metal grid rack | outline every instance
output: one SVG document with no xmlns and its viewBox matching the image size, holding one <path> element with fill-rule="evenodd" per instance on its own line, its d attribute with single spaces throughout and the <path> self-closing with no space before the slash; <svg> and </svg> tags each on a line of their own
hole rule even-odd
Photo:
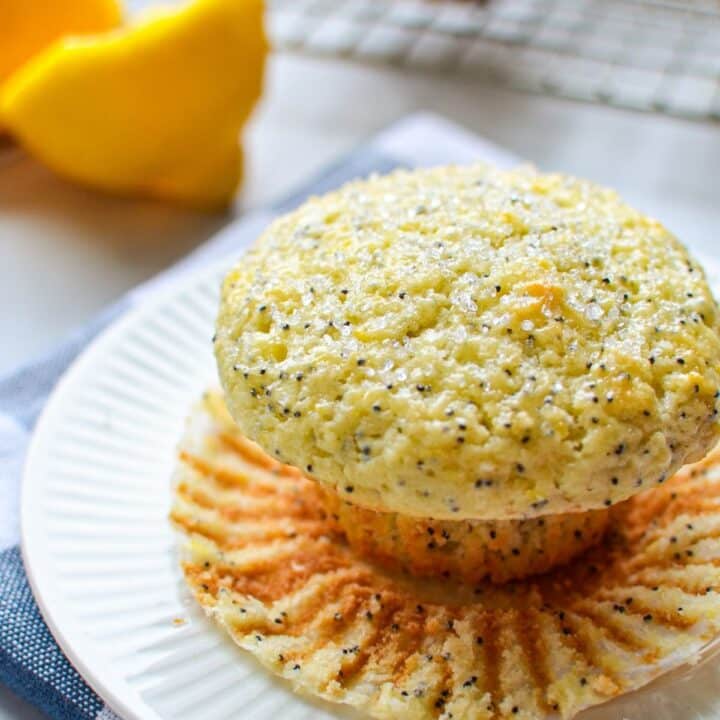
<svg viewBox="0 0 720 720">
<path fill-rule="evenodd" d="M 524 90 L 701 120 L 720 121 L 720 0 L 497 0 L 484 3 L 429 0 L 269 0 L 270 33 L 277 48 L 394 64 L 426 70 L 461 71 Z"/>
</svg>

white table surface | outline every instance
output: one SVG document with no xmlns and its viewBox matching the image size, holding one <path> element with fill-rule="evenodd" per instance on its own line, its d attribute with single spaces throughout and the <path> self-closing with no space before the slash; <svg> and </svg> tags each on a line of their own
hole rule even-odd
<svg viewBox="0 0 720 720">
<path fill-rule="evenodd" d="M 661 219 L 692 248 L 720 257 L 720 136 L 719 127 L 516 93 L 489 87 L 471 80 L 279 55 L 270 64 L 265 98 L 246 134 L 248 165 L 244 190 L 234 210 L 235 214 L 283 195 L 372 132 L 404 114 L 421 108 L 441 113 L 548 170 L 563 170 L 615 187 L 628 200 Z M 198 214 L 159 204 L 110 198 L 62 182 L 21 153 L 0 155 L 0 374 L 49 349 L 68 332 L 127 289 L 152 275 L 200 243 L 233 217 Z M 0 720 L 36 720 L 40 715 L 0 687 Z"/>
</svg>

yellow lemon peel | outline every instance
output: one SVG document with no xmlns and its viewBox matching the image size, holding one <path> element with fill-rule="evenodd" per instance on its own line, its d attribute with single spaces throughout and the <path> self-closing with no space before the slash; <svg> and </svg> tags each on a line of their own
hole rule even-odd
<svg viewBox="0 0 720 720">
<path fill-rule="evenodd" d="M 0 27 L 2 31 L 2 42 L 0 42 L 0 89 L 6 79 L 26 62 L 60 37 L 67 35 L 76 35 L 100 32 L 116 27 L 122 21 L 122 9 L 116 0 L 24 0 L 20 2 L 0 2 Z"/>
<path fill-rule="evenodd" d="M 242 165 L 238 134 L 260 94 L 267 43 L 262 23 L 263 0 L 200 0 L 179 9 L 153 12 L 130 26 L 103 35 L 62 39 L 28 63 L 8 81 L 0 98 L 0 121 L 26 148 L 60 175 L 107 191 L 175 200 L 194 206 L 211 208 L 228 204 L 240 180 Z"/>
</svg>

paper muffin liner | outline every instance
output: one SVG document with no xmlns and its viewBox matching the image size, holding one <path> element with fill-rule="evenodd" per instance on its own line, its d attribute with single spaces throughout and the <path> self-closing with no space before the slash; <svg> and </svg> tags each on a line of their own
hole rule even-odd
<svg viewBox="0 0 720 720">
<path fill-rule="evenodd" d="M 219 395 L 210 392 L 192 414 L 180 449 L 172 521 L 188 538 L 183 568 L 186 579 L 200 605 L 236 642 L 299 691 L 356 707 L 378 718 L 566 718 L 642 686 L 667 671 L 697 659 L 700 652 L 720 634 L 720 509 L 720 455 L 716 452 L 663 484 L 612 509 L 605 541 L 566 566 L 540 576 L 499 586 L 488 583 L 470 585 L 394 574 L 364 560 L 348 546 L 336 520 L 324 510 L 320 489 L 296 470 L 275 462 L 236 431 Z M 658 719 L 673 703 L 647 699 L 644 712 L 656 705 Z"/>
</svg>

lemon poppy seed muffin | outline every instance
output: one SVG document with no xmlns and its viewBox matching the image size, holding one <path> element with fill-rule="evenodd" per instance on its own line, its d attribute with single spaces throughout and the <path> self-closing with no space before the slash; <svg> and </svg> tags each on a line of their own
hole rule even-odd
<svg viewBox="0 0 720 720">
<path fill-rule="evenodd" d="M 663 480 L 683 464 L 701 458 L 716 441 L 720 350 L 717 309 L 702 270 L 664 226 L 624 204 L 615 193 L 580 180 L 523 169 L 505 172 L 479 165 L 395 173 L 349 184 L 275 221 L 225 279 L 217 326 L 216 357 L 229 408 L 242 432 L 279 460 L 298 467 L 354 504 L 374 510 L 432 519 L 519 519 L 607 507 Z"/>
<path fill-rule="evenodd" d="M 331 490 L 324 493 L 324 507 L 338 523 L 348 543 L 358 555 L 376 562 L 388 569 L 422 577 L 441 576 L 472 585 L 488 581 L 499 584 L 543 573 L 559 565 L 567 563 L 598 543 L 604 535 L 610 519 L 611 509 L 605 508 L 586 512 L 544 515 L 521 520 L 435 520 L 431 518 L 419 518 L 398 513 L 374 511 L 340 499 L 339 494 Z"/>
</svg>

